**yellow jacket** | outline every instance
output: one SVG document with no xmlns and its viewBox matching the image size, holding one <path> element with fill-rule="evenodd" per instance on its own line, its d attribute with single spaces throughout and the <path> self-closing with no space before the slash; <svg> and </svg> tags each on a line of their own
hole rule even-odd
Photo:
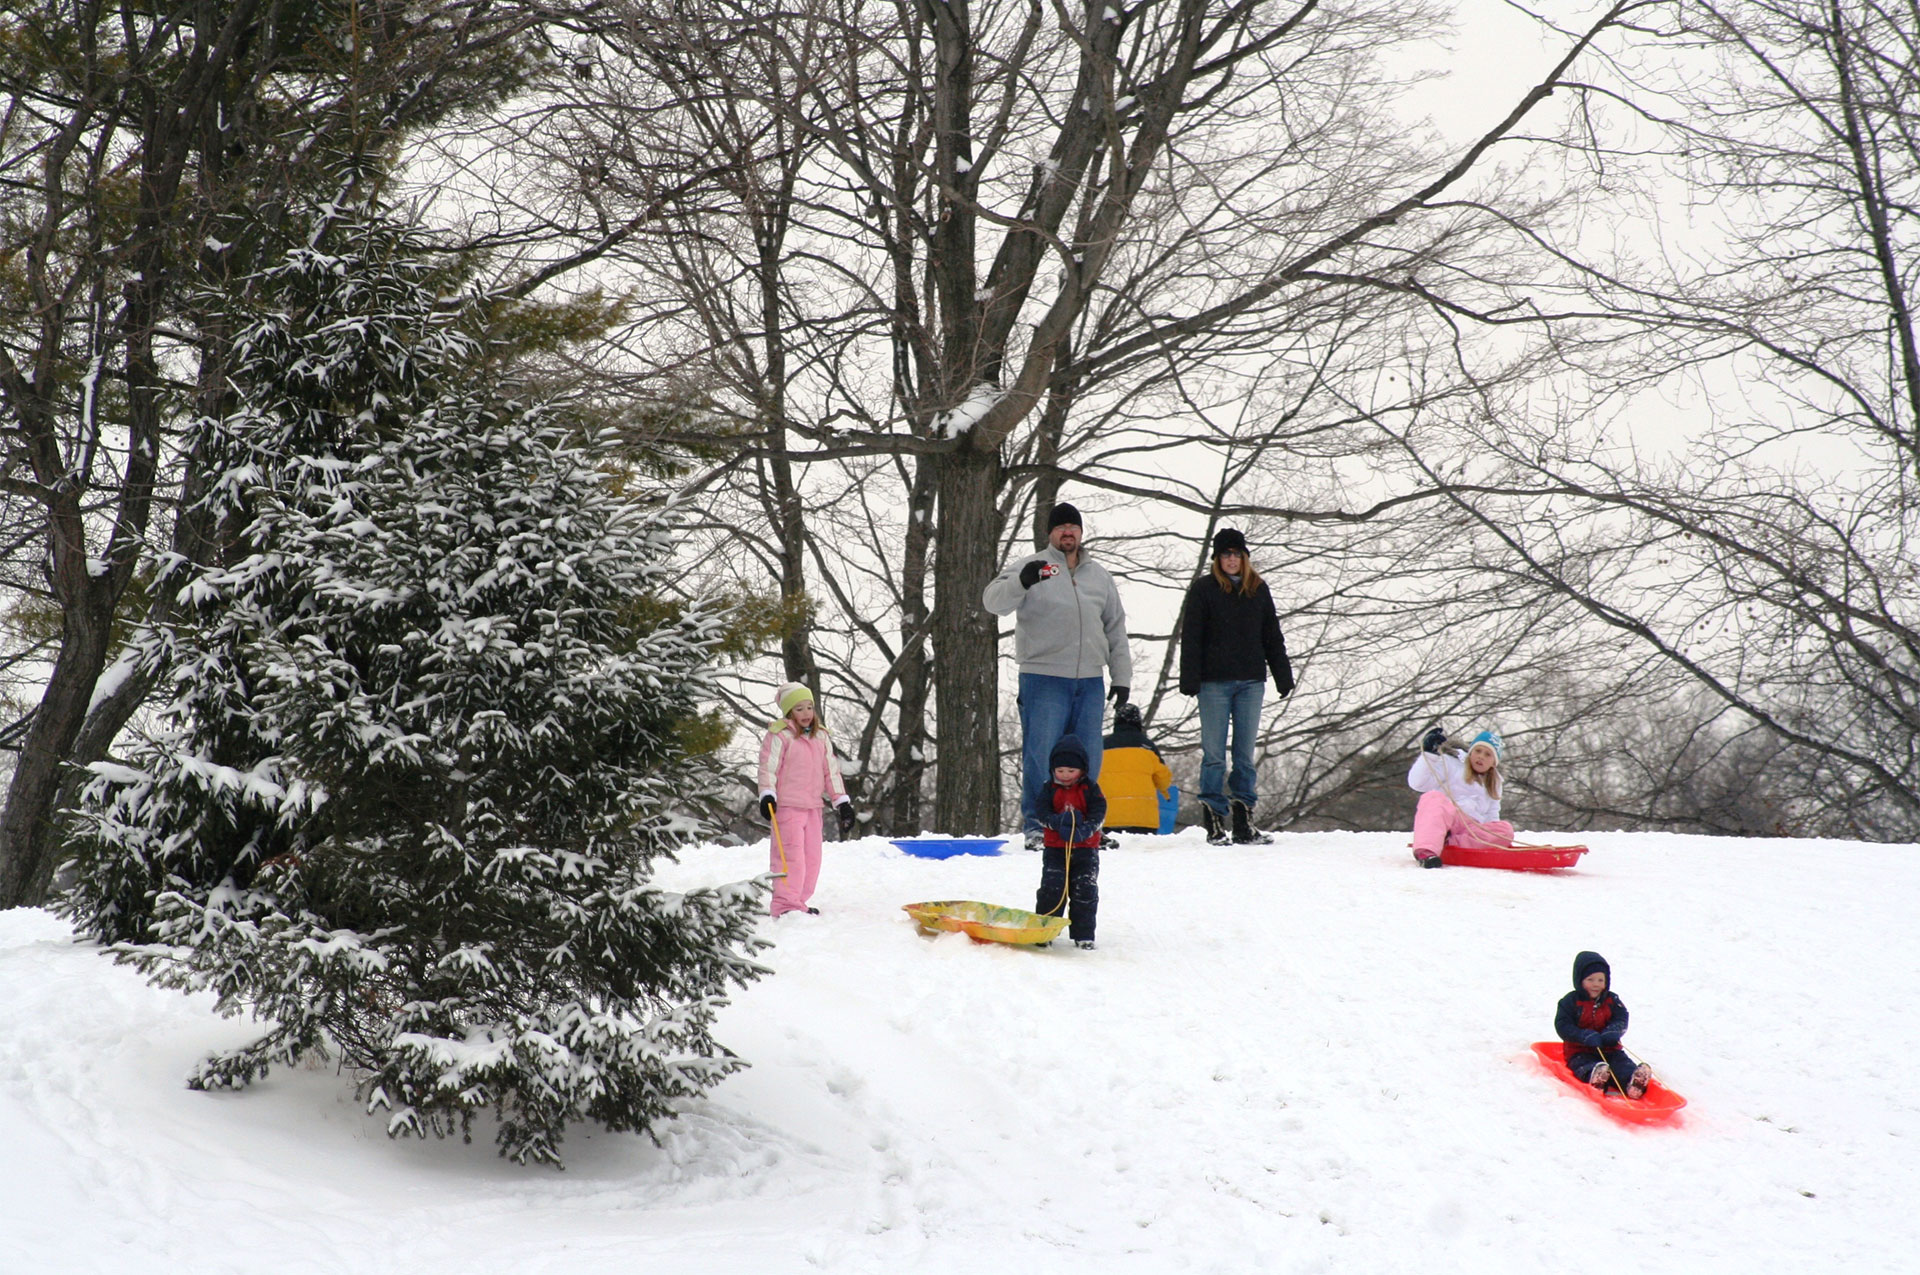
<svg viewBox="0 0 1920 1275">
<path fill-rule="evenodd" d="M 1172 781 L 1171 770 L 1153 750 L 1145 747 L 1118 747 L 1104 750 L 1098 784 L 1108 803 L 1105 826 L 1111 828 L 1157 830 L 1160 824 L 1159 799 L 1168 794 Z"/>
</svg>

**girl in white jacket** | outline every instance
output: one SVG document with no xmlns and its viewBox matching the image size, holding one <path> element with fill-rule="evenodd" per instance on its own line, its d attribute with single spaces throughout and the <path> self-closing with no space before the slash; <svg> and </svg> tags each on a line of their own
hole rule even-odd
<svg viewBox="0 0 1920 1275">
<path fill-rule="evenodd" d="M 1409 786 L 1423 794 L 1416 808 L 1413 837 L 1414 855 L 1424 868 L 1442 867 L 1441 850 L 1449 841 L 1463 846 L 1500 847 L 1512 845 L 1513 825 L 1499 818 L 1501 783 L 1499 768 L 1501 740 L 1493 731 L 1482 731 L 1470 741 L 1465 757 L 1440 752 L 1447 732 L 1437 727 L 1428 732 L 1408 777 Z"/>
</svg>

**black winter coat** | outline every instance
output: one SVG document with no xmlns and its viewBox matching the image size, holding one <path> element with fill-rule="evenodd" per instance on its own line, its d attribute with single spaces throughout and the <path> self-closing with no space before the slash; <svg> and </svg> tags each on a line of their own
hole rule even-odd
<svg viewBox="0 0 1920 1275">
<path fill-rule="evenodd" d="M 1262 681 L 1270 669 L 1279 694 L 1289 695 L 1294 685 L 1289 658 L 1270 590 L 1264 579 L 1252 595 L 1224 590 L 1210 572 L 1197 578 L 1188 589 L 1182 616 L 1179 691 L 1194 696 L 1204 681 Z"/>
<path fill-rule="evenodd" d="M 1555 1028 L 1557 1035 L 1570 1046 L 1580 1049 L 1592 1050 L 1614 1047 L 1626 1033 L 1629 1019 L 1628 1012 L 1623 1002 L 1611 991 L 1604 992 L 1597 1001 L 1578 991 L 1566 993 L 1556 1007 Z M 1603 1025 L 1598 1030 L 1582 1025 L 1582 1018 L 1589 1020 L 1604 1019 Z"/>
</svg>

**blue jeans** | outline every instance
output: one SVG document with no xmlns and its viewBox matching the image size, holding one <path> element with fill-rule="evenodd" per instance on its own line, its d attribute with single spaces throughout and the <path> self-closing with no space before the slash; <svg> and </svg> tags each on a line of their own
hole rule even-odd
<svg viewBox="0 0 1920 1275">
<path fill-rule="evenodd" d="M 1229 814 L 1228 791 L 1232 800 L 1245 804 L 1250 810 L 1257 804 L 1255 753 L 1265 683 L 1261 680 L 1203 681 L 1199 689 L 1198 702 L 1201 727 L 1202 763 L 1200 773 L 1200 800 L 1225 819 Z M 1229 727 L 1232 735 L 1232 769 L 1229 783 L 1223 788 L 1223 780 L 1228 780 L 1226 761 Z"/>
<path fill-rule="evenodd" d="M 1105 684 L 1103 678 L 1070 678 L 1021 672 L 1018 696 L 1023 741 L 1021 809 L 1023 832 L 1040 828 L 1036 811 L 1041 787 L 1052 777 L 1048 759 L 1053 748 L 1066 735 L 1076 735 L 1089 757 L 1089 777 L 1097 782 L 1102 758 Z"/>
</svg>

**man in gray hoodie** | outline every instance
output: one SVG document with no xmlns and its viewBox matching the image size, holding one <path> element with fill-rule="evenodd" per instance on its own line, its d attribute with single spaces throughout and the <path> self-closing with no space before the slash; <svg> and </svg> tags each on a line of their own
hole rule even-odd
<svg viewBox="0 0 1920 1275">
<path fill-rule="evenodd" d="M 1132 669 L 1125 614 L 1112 576 L 1083 552 L 1081 516 L 1071 504 L 1059 503 L 1050 511 L 1047 549 L 1014 559 L 985 587 L 982 604 L 995 615 L 1015 615 L 1015 649 L 1019 672 L 1019 703 L 1023 738 L 1021 812 L 1029 848 L 1038 848 L 1041 834 L 1037 803 L 1053 746 L 1067 735 L 1077 736 L 1089 753 L 1089 777 L 1097 780 L 1102 757 L 1103 695 L 1119 705 L 1128 701 Z M 1104 678 L 1109 669 L 1113 686 L 1108 691 Z"/>
</svg>

